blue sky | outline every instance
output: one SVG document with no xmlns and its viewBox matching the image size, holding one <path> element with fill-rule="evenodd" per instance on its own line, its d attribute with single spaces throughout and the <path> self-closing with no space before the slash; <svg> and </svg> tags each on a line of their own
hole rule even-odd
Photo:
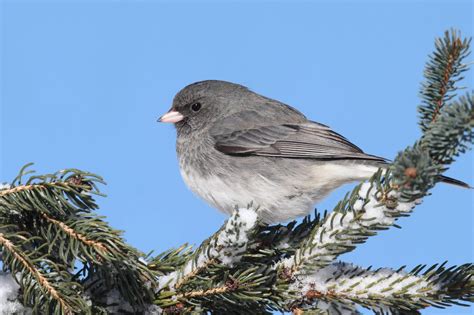
<svg viewBox="0 0 474 315">
<path fill-rule="evenodd" d="M 433 50 L 433 39 L 452 26 L 472 37 L 473 22 L 471 1 L 382 1 L 232 2 L 84 1 L 1 1 L 1 166 L 0 181 L 10 181 L 22 165 L 32 161 L 39 172 L 49 172 L 70 167 L 83 169 L 102 175 L 109 184 L 102 189 L 109 197 L 99 200 L 101 212 L 114 227 L 125 231 L 126 240 L 141 250 L 157 252 L 186 243 L 198 244 L 221 226 L 225 217 L 192 194 L 180 178 L 175 152 L 175 133 L 172 126 L 156 123 L 156 118 L 169 108 L 174 94 L 187 84 L 203 79 L 220 79 L 241 83 L 262 94 L 285 102 L 297 108 L 312 119 L 329 125 L 369 153 L 391 158 L 420 136 L 417 120 L 418 90 L 427 56 Z M 473 261 L 473 192 L 446 185 L 439 185 L 410 218 L 399 220 L 402 229 L 384 231 L 341 259 L 365 266 L 412 267 L 420 263 L 432 264 L 446 260 L 452 265 Z M 473 184 L 473 154 L 469 153 L 459 158 L 447 174 Z M 318 205 L 318 210 L 331 209 L 335 203 L 351 186 L 346 186 Z M 452 308 L 448 311 L 428 310 L 423 314 L 469 314 L 473 309 Z M 471 71 L 464 84 L 473 88 Z"/>
</svg>

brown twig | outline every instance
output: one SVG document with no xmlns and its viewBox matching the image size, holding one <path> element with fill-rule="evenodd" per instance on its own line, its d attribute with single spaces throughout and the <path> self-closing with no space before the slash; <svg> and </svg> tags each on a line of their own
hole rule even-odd
<svg viewBox="0 0 474 315">
<path fill-rule="evenodd" d="M 210 259 L 210 260 L 206 262 L 201 266 L 197 268 L 193 271 L 186 275 L 177 282 L 174 287 L 176 289 L 180 288 L 183 284 L 184 284 L 191 278 L 195 276 L 201 272 L 202 270 L 206 268 L 210 265 L 215 263 L 217 261 L 214 259 Z"/>
<path fill-rule="evenodd" d="M 448 63 L 445 69 L 443 77 L 443 81 L 441 82 L 440 93 L 440 98 L 436 101 L 436 105 L 432 119 L 433 123 L 437 118 L 443 105 L 443 100 L 448 90 L 447 87 L 451 75 L 453 63 L 459 56 L 460 48 L 462 45 L 460 38 L 456 38 L 453 43 L 452 50 L 449 56 Z"/>
<path fill-rule="evenodd" d="M 320 299 L 325 297 L 330 298 L 334 298 L 338 296 L 339 295 L 336 295 L 334 291 L 331 290 L 325 293 L 322 292 L 317 290 L 311 289 L 305 293 L 304 297 L 311 300 L 314 299 Z M 342 296 L 344 297 L 343 294 Z"/>
<path fill-rule="evenodd" d="M 27 190 L 31 190 L 41 185 L 35 184 L 33 185 L 25 185 L 13 187 L 14 188 L 0 190 L 0 197 L 6 196 L 6 195 L 22 191 Z"/>
<path fill-rule="evenodd" d="M 13 243 L 8 239 L 7 239 L 3 233 L 0 233 L 0 244 L 5 248 L 13 255 L 14 255 L 21 264 L 27 268 L 30 273 L 33 274 L 37 281 L 49 294 L 53 298 L 58 301 L 61 307 L 65 314 L 74 314 L 71 308 L 64 299 L 62 299 L 59 293 L 45 277 L 18 251 Z"/>
<path fill-rule="evenodd" d="M 304 310 L 303 310 L 300 308 L 295 308 L 292 310 L 292 314 L 295 315 L 302 315 L 304 314 Z"/>
<path fill-rule="evenodd" d="M 300 307 L 316 299 L 318 300 L 325 299 L 330 299 L 328 300 L 337 299 L 343 299 L 348 297 L 343 294 L 337 294 L 332 289 L 326 292 L 322 292 L 314 289 L 310 289 L 305 293 L 303 294 L 303 298 L 295 301 L 291 303 L 289 307 L 293 314 L 301 315 L 304 314 L 304 310 Z"/>
<path fill-rule="evenodd" d="M 231 292 L 244 287 L 237 280 L 231 279 L 224 284 L 226 285 L 205 290 L 202 290 L 187 292 L 177 295 L 178 300 L 183 298 L 186 299 L 197 297 L 202 297 L 206 296 Z"/>
<path fill-rule="evenodd" d="M 198 297 L 202 297 L 211 295 L 220 294 L 232 291 L 234 289 L 227 287 L 229 286 L 225 285 L 224 286 L 212 288 L 211 289 L 194 291 L 188 292 L 181 294 L 177 295 L 178 299 L 182 298 L 186 299 Z"/>
<path fill-rule="evenodd" d="M 56 225 L 67 234 L 72 237 L 82 242 L 87 245 L 92 247 L 98 251 L 107 252 L 108 250 L 106 246 L 100 242 L 93 240 L 91 240 L 84 236 L 83 234 L 79 233 L 72 228 L 65 224 L 65 223 L 50 217 L 46 214 L 41 212 L 41 216 L 46 220 Z"/>
<path fill-rule="evenodd" d="M 15 193 L 22 191 L 38 189 L 45 189 L 52 186 L 61 187 L 59 186 L 66 187 L 64 186 L 71 187 L 77 186 L 82 187 L 80 186 L 85 187 L 90 189 L 90 185 L 85 184 L 82 182 L 78 182 L 77 176 L 71 179 L 71 180 L 64 182 L 61 181 L 38 184 L 22 185 L 7 189 L 0 190 L 0 197 L 2 197 L 10 194 Z"/>
</svg>

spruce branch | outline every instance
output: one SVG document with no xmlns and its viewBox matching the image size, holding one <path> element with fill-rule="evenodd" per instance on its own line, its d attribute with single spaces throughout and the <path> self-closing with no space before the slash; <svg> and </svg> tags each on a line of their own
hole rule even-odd
<svg viewBox="0 0 474 315">
<path fill-rule="evenodd" d="M 276 267 L 280 273 L 291 274 L 291 278 L 327 266 L 340 255 L 352 250 L 359 244 L 364 242 L 371 236 L 375 235 L 378 231 L 387 229 L 393 225 L 399 217 L 408 216 L 418 201 L 406 202 L 399 201 L 397 192 L 391 187 L 390 182 L 382 176 L 383 172 L 379 171 L 371 180 L 356 187 L 351 194 L 346 196 L 329 215 L 325 216 L 313 229 L 311 234 L 301 245 L 292 256 L 282 260 Z"/>
<path fill-rule="evenodd" d="M 236 209 L 233 214 L 226 222 L 220 230 L 202 244 L 193 254 L 188 256 L 187 259 L 179 269 L 158 278 L 159 283 L 158 290 L 168 287 L 172 290 L 178 290 L 190 280 L 197 276 L 201 271 L 213 265 L 227 266 L 231 267 L 240 261 L 243 255 L 246 251 L 249 238 L 255 233 L 258 225 L 257 213 L 253 208 L 243 209 Z M 153 265 L 160 264 L 161 258 L 149 264 Z"/>
<path fill-rule="evenodd" d="M 474 140 L 474 96 L 471 92 L 454 101 L 443 109 L 436 124 L 434 124 L 424 133 L 423 143 L 425 147 L 430 153 L 431 158 L 439 164 L 449 164 L 453 162 L 455 157 L 469 149 L 468 144 L 472 144 Z"/>
<path fill-rule="evenodd" d="M 429 137 L 400 153 L 395 160 L 388 172 L 379 171 L 370 181 L 358 186 L 339 203 L 334 210 L 315 225 L 309 237 L 301 245 L 294 254 L 281 260 L 276 266 L 277 271 L 282 279 L 291 283 L 297 279 L 327 266 L 341 254 L 352 250 L 359 244 L 365 241 L 380 230 L 385 230 L 392 226 L 396 226 L 395 222 L 400 217 L 409 215 L 413 209 L 436 183 L 441 179 L 439 176 L 453 160 L 452 156 L 465 151 L 472 140 L 472 120 L 463 117 L 472 117 L 472 106 L 459 106 L 455 103 L 443 110 L 438 120 L 432 124 L 428 132 L 432 132 Z M 444 152 L 443 165 L 437 160 L 432 159 L 434 147 L 432 144 L 442 142 L 437 136 L 448 138 L 453 148 Z M 455 132 L 436 133 L 431 131 L 447 128 L 448 123 L 452 128 L 463 132 Z M 451 108 L 457 112 L 461 112 L 459 116 L 452 118 Z M 290 285 L 289 294 L 293 294 Z"/>
<path fill-rule="evenodd" d="M 19 235 L 8 235 L 0 232 L 0 245 L 2 249 L 2 260 L 12 275 L 20 274 L 20 277 L 15 276 L 15 280 L 19 282 L 23 292 L 23 300 L 24 304 L 32 306 L 34 311 L 39 311 L 45 299 L 51 301 L 45 309 L 49 312 L 56 314 L 71 314 L 79 312 L 88 312 L 88 307 L 85 300 L 79 295 L 81 290 L 79 283 L 72 282 L 70 277 L 61 271 L 59 266 L 48 260 L 43 258 L 35 251 L 26 251 L 19 248 L 32 240 Z M 58 278 L 65 280 L 58 283 Z"/>
<path fill-rule="evenodd" d="M 364 242 L 378 231 L 387 229 L 394 224 L 399 217 L 408 216 L 413 209 L 436 183 L 441 180 L 441 174 L 459 153 L 465 152 L 473 141 L 474 113 L 472 96 L 467 96 L 436 110 L 437 119 L 432 119 L 424 137 L 412 146 L 399 153 L 388 172 L 379 171 L 369 182 L 358 186 L 340 202 L 333 211 L 314 227 L 312 233 L 308 238 L 291 257 L 282 260 L 278 267 L 280 273 L 304 273 L 308 269 L 321 268 L 326 266 L 341 254 L 352 250 L 359 244 Z M 449 51 L 460 49 L 455 58 L 449 52 L 447 58 L 456 59 L 467 54 L 470 40 L 461 41 L 458 37 L 452 41 L 448 37 L 443 44 L 454 46 L 443 50 Z M 458 60 L 449 66 L 449 74 L 457 75 L 459 66 L 466 71 L 468 66 L 461 66 Z M 449 98 L 442 96 L 443 103 Z M 460 43 L 465 43 L 464 48 L 460 48 Z M 442 72 L 444 79 L 447 70 Z"/>
<path fill-rule="evenodd" d="M 312 308 L 310 309 L 300 308 L 296 307 L 292 309 L 292 315 L 331 315 L 335 314 L 342 315 L 359 315 L 363 314 L 357 310 L 357 305 L 348 301 L 344 302 L 336 302 L 334 301 L 328 302 L 321 300 L 314 300 L 312 304 Z"/>
<path fill-rule="evenodd" d="M 444 105 L 454 97 L 454 93 L 458 88 L 455 84 L 463 79 L 462 73 L 468 70 L 468 64 L 462 62 L 470 53 L 470 46 L 471 38 L 462 39 L 460 34 L 457 30 L 446 31 L 443 38 L 437 38 L 435 41 L 435 52 L 430 56 L 425 68 L 424 74 L 426 81 L 422 83 L 420 93 L 422 99 L 422 103 L 418 108 L 420 115 L 420 125 L 423 132 L 427 130 L 432 122 L 436 121 Z"/>
<path fill-rule="evenodd" d="M 34 271 L 39 275 L 58 274 L 62 277 L 56 277 L 54 283 L 58 287 L 76 287 L 78 301 L 82 301 L 81 308 L 71 309 L 62 308 L 64 313 L 81 312 L 91 312 L 91 306 L 85 306 L 90 294 L 92 304 L 103 305 L 102 297 L 109 291 L 117 290 L 122 298 L 137 307 L 141 307 L 153 300 L 153 289 L 156 284 L 155 273 L 141 260 L 142 254 L 124 242 L 119 232 L 113 229 L 92 211 L 97 208 L 92 195 L 102 195 L 99 191 L 96 183 L 103 183 L 101 178 L 93 174 L 73 169 L 40 176 L 32 176 L 25 166 L 12 184 L 0 190 L 0 233 L 21 236 L 23 242 L 16 246 L 16 253 L 28 257 L 33 254 L 42 259 L 32 261 L 27 270 Z M 56 305 L 63 305 L 59 294 L 52 294 L 56 291 L 43 291 L 24 287 L 25 282 L 19 282 L 23 293 L 33 290 L 38 298 L 25 300 L 25 305 L 30 306 L 38 312 L 45 312 Z M 3 254 L 2 258 L 4 269 L 13 272 L 15 260 L 4 259 Z M 77 273 L 73 269 L 81 264 L 82 268 Z M 2 245 L 3 253 L 7 252 L 5 244 Z M 48 292 L 52 292 L 49 299 L 44 295 Z"/>
<path fill-rule="evenodd" d="M 93 195 L 103 196 L 99 190 L 97 184 L 105 184 L 102 178 L 96 175 L 90 173 L 72 169 L 60 171 L 53 174 L 49 174 L 38 176 L 31 176 L 26 179 L 26 184 L 21 184 L 26 175 L 35 173 L 27 169 L 33 164 L 31 162 L 23 167 L 8 189 L 4 189 L 0 191 L 0 209 L 7 217 L 11 210 L 29 212 L 41 212 L 58 216 L 74 215 L 77 211 L 89 212 L 98 208 L 92 196 Z"/>
<path fill-rule="evenodd" d="M 458 301 L 474 301 L 474 282 L 472 278 L 474 270 L 474 265 L 468 264 L 446 268 L 445 263 L 427 268 L 426 265 L 419 265 L 407 273 L 404 266 L 396 270 L 381 268 L 373 271 L 346 263 L 334 263 L 305 276 L 301 277 L 291 285 L 291 289 L 299 294 L 299 299 L 290 301 L 299 308 L 311 308 L 314 302 L 337 303 L 344 303 L 350 305 L 354 303 L 381 313 L 396 313 L 413 312 L 431 306 L 443 308 L 454 304 L 468 306 Z"/>
<path fill-rule="evenodd" d="M 102 253 L 104 254 L 108 252 L 108 250 L 106 246 L 98 240 L 90 239 L 86 236 L 70 226 L 63 222 L 50 217 L 47 214 L 43 213 L 40 215 L 49 223 L 51 223 L 59 229 L 70 237 L 75 239 L 83 244 L 86 253 L 89 248 L 93 249 L 94 252 L 98 253 Z M 92 254 L 87 255 L 89 260 L 99 263 L 101 263 L 101 259 L 97 260 Z M 77 249 L 75 252 L 75 256 L 79 256 Z M 77 221 L 75 221 L 73 225 L 77 226 Z"/>
<path fill-rule="evenodd" d="M 191 245 L 185 244 L 176 249 L 170 249 L 158 255 L 152 259 L 148 263 L 148 267 L 155 271 L 160 277 L 171 272 L 175 271 L 179 266 L 183 266 L 186 262 L 190 260 L 192 255 L 194 252 Z"/>
<path fill-rule="evenodd" d="M 160 288 L 156 302 L 167 313 L 171 313 L 191 307 L 205 311 L 234 313 L 238 314 L 267 313 L 268 301 L 273 300 L 283 303 L 283 299 L 279 294 L 273 295 L 272 284 L 276 275 L 271 265 L 253 261 L 252 247 L 258 243 L 256 234 L 264 227 L 258 225 L 257 214 L 253 208 L 247 209 L 237 209 L 219 231 L 203 243 L 179 269 L 164 276 L 159 277 Z M 229 305 L 230 301 L 235 301 L 234 305 Z"/>
</svg>

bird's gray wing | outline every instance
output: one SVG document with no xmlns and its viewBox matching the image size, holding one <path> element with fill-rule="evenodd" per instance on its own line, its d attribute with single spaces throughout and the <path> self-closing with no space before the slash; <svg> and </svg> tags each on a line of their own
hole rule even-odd
<svg viewBox="0 0 474 315">
<path fill-rule="evenodd" d="M 231 155 L 249 155 L 266 156 L 286 158 L 300 158 L 325 160 L 348 159 L 360 159 L 384 162 L 384 159 L 376 156 L 365 154 L 362 150 L 342 136 L 332 130 L 327 126 L 315 122 L 305 121 L 307 122 L 274 124 L 260 125 L 256 126 L 240 118 L 235 117 L 230 120 L 223 122 L 223 124 L 218 124 L 211 130 L 211 134 L 215 141 L 215 148 L 219 151 Z M 246 126 L 235 131 L 236 121 L 238 126 Z"/>
</svg>

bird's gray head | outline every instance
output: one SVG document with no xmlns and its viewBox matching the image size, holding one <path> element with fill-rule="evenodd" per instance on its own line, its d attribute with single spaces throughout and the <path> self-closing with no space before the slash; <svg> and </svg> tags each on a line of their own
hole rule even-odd
<svg viewBox="0 0 474 315">
<path fill-rule="evenodd" d="M 177 93 L 173 101 L 171 109 L 158 120 L 161 122 L 170 122 L 175 124 L 178 134 L 183 133 L 188 133 L 197 130 L 202 130 L 209 126 L 214 120 L 225 117 L 239 110 L 249 102 L 244 102 L 244 97 L 251 95 L 257 96 L 244 86 L 224 81 L 212 80 L 207 80 L 194 83 L 187 86 Z"/>
</svg>

